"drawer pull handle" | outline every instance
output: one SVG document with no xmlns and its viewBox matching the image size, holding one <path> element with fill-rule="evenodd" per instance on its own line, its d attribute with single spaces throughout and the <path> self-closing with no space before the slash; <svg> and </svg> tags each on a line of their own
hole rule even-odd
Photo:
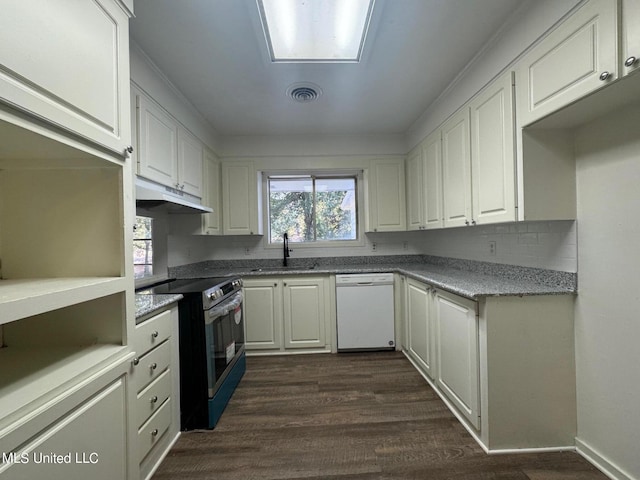
<svg viewBox="0 0 640 480">
<path fill-rule="evenodd" d="M 154 437 L 158 435 L 159 432 L 158 429 L 155 429 L 151 431 L 151 435 Z"/>
<path fill-rule="evenodd" d="M 159 332 L 157 331 L 153 331 L 151 335 L 154 339 L 158 337 L 159 336 Z"/>
<path fill-rule="evenodd" d="M 155 370 L 157 367 L 157 362 L 156 364 L 155 362 L 151 364 L 150 367 L 151 370 Z"/>
<path fill-rule="evenodd" d="M 135 366 L 137 366 L 139 363 L 139 359 L 140 358 L 136 357 L 132 360 L 132 364 Z"/>
<path fill-rule="evenodd" d="M 158 397 L 156 396 L 152 396 L 150 400 L 151 404 L 155 404 L 158 400 Z"/>
</svg>

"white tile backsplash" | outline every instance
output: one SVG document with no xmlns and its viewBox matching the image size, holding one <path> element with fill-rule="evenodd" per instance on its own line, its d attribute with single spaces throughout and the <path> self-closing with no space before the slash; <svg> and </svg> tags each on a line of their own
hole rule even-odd
<svg viewBox="0 0 640 480">
<path fill-rule="evenodd" d="M 487 226 L 465 227 L 422 232 L 417 247 L 420 253 L 432 255 L 515 265 L 573 272 L 577 272 L 577 254 L 575 221 L 554 221 L 552 222 L 524 222 Z M 496 252 L 493 256 L 489 250 L 489 241 L 496 241 Z"/>
<path fill-rule="evenodd" d="M 325 248 L 302 248 L 292 244 L 292 258 L 423 254 L 572 272 L 578 271 L 575 221 L 556 221 L 552 222 L 527 222 L 423 231 L 380 233 L 365 234 L 362 245 L 349 247 Z M 210 260 L 251 259 L 269 259 L 282 258 L 282 249 L 265 247 L 263 237 L 249 237 L 195 236 L 174 234 L 169 236 L 169 266 L 177 266 Z M 489 245 L 491 241 L 496 243 L 495 255 L 490 254 Z"/>
</svg>

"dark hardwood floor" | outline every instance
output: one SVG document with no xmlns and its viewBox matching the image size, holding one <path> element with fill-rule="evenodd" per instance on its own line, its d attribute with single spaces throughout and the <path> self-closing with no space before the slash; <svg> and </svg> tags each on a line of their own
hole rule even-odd
<svg viewBox="0 0 640 480">
<path fill-rule="evenodd" d="M 574 452 L 506 455 L 486 455 L 403 355 L 394 351 L 362 354 L 304 355 L 249 358 L 247 372 L 215 430 L 185 432 L 155 474 L 153 480 L 182 479 L 248 480 L 255 479 L 326 479 L 349 480 L 390 479 L 457 479 L 594 480 L 607 478 Z"/>
</svg>

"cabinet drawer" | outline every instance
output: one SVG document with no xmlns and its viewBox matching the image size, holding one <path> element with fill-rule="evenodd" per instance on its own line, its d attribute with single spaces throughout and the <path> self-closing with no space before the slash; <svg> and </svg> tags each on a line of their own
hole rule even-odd
<svg viewBox="0 0 640 480">
<path fill-rule="evenodd" d="M 132 386 L 135 392 L 139 392 L 169 367 L 171 356 L 171 342 L 167 340 L 159 346 L 142 356 L 138 357 L 137 362 L 134 359 L 134 365 L 131 374 Z"/>
<path fill-rule="evenodd" d="M 156 444 L 169 427 L 171 423 L 171 399 L 169 398 L 159 408 L 146 423 L 142 426 L 138 432 L 138 445 L 139 461 L 143 460 L 149 452 Z"/>
<path fill-rule="evenodd" d="M 171 390 L 171 370 L 168 369 L 162 373 L 154 381 L 138 394 L 136 404 L 136 426 L 140 427 L 165 401 L 170 396 Z"/>
<path fill-rule="evenodd" d="M 171 321 L 171 310 L 167 310 L 136 326 L 132 344 L 133 348 L 139 357 L 143 355 L 153 348 L 159 345 L 171 335 L 172 326 Z"/>
</svg>

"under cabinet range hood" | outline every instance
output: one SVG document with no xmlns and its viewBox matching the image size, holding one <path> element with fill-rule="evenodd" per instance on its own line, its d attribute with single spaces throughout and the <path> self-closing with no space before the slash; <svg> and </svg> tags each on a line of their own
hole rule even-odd
<svg viewBox="0 0 640 480">
<path fill-rule="evenodd" d="M 213 213 L 211 208 L 201 205 L 201 199 L 194 196 L 173 188 L 158 184 L 140 177 L 136 177 L 135 183 L 136 189 L 136 206 L 142 208 L 174 214 L 192 214 Z"/>
</svg>

